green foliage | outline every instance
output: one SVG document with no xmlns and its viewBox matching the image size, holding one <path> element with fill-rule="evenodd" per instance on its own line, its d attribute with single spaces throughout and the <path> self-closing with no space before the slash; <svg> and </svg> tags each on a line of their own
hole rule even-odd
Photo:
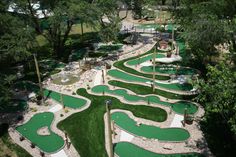
<svg viewBox="0 0 236 157">
<path fill-rule="evenodd" d="M 231 35 L 235 34 L 235 30 L 231 29 L 234 27 L 233 19 L 236 14 L 236 9 L 231 7 L 236 5 L 236 1 L 214 0 L 203 1 L 199 0 L 196 1 L 184 0 L 181 3 L 182 6 L 181 9 L 176 10 L 175 15 L 176 21 L 180 23 L 184 32 L 182 36 L 187 42 L 190 48 L 195 59 L 201 61 L 205 65 L 210 62 L 214 62 L 213 57 L 217 55 L 219 51 L 214 47 L 220 44 L 227 43 L 235 45 L 235 38 Z M 229 10 L 230 7 L 233 10 Z"/>
<path fill-rule="evenodd" d="M 8 127 L 10 127 L 6 124 L 0 124 L 0 143 L 2 144 L 0 150 L 1 150 L 0 155 L 0 156 L 2 155 L 6 157 L 12 155 L 12 154 L 16 154 L 19 157 L 31 157 L 31 155 L 26 151 L 22 148 L 16 144 L 12 142 L 10 137 L 8 133 Z M 4 152 L 4 148 L 6 149 L 7 148 L 6 152 Z M 3 149 L 1 149 L 2 147 Z"/>
<path fill-rule="evenodd" d="M 208 66 L 207 80 L 205 81 L 201 80 L 200 83 L 201 94 L 199 95 L 198 99 L 203 106 L 204 106 L 206 113 L 206 119 L 210 114 L 215 113 L 219 114 L 223 120 L 225 124 L 227 124 L 231 130 L 235 135 L 236 133 L 236 101 L 235 103 L 236 97 L 236 72 L 227 64 L 223 62 L 218 65 L 214 67 L 212 66 Z"/>
</svg>

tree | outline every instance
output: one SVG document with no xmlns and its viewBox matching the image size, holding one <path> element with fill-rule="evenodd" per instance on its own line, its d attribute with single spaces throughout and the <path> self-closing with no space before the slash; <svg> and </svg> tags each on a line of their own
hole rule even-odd
<svg viewBox="0 0 236 157">
<path fill-rule="evenodd" d="M 184 32 L 182 36 L 187 42 L 195 59 L 199 61 L 199 63 L 203 63 L 205 65 L 214 61 L 213 58 L 214 56 L 218 55 L 218 51 L 215 46 L 221 44 L 227 43 L 231 44 L 235 44 L 235 37 L 234 39 L 235 30 L 232 29 L 234 16 L 236 14 L 236 10 L 232 4 L 236 4 L 236 2 L 228 1 L 224 1 L 222 0 L 218 1 L 214 0 L 204 1 L 199 0 L 195 1 L 183 0 L 185 1 L 181 1 L 181 7 L 175 11 L 175 17 L 180 25 L 182 25 Z M 230 12 L 228 8 L 233 8 Z"/>
<path fill-rule="evenodd" d="M 203 105 L 205 112 L 204 118 L 202 120 L 201 124 L 204 134 L 207 139 L 208 144 L 211 150 L 215 156 L 231 156 L 231 154 L 235 154 L 236 134 L 236 101 L 235 103 L 236 97 L 236 90 L 235 92 L 236 84 L 236 73 L 232 64 L 228 64 L 228 59 L 215 66 L 208 66 L 207 80 L 200 80 L 200 94 L 196 99 Z M 223 145 L 224 149 L 220 149 Z"/>
<path fill-rule="evenodd" d="M 235 99 L 236 101 L 236 90 L 235 92 L 236 84 L 236 73 L 234 69 L 229 65 L 225 62 L 221 62 L 221 63 L 214 67 L 215 66 L 208 66 L 207 80 L 205 81 L 201 80 L 200 83 L 201 94 L 199 95 L 198 100 L 204 105 L 206 112 L 206 117 L 209 112 L 219 112 L 222 117 L 222 118 L 226 124 L 230 125 L 230 126 L 232 130 L 236 135 L 236 120 L 235 122 L 236 114 L 236 107 L 235 109 L 236 104 Z"/>
<path fill-rule="evenodd" d="M 0 108 L 6 107 L 7 106 L 11 104 L 12 100 L 12 88 L 13 84 L 16 79 L 16 73 L 12 68 L 11 70 L 12 65 L 22 61 L 26 58 L 31 55 L 29 47 L 30 41 L 34 41 L 34 34 L 31 28 L 22 21 L 21 17 L 18 16 L 10 13 L 6 11 L 9 5 L 9 1 L 0 1 L 0 13 L 1 11 L 0 18 L 0 73 Z"/>
<path fill-rule="evenodd" d="M 100 13 L 99 18 L 100 29 L 100 33 L 99 33 L 102 40 L 102 41 L 107 42 L 116 40 L 121 27 L 121 23 L 120 23 L 125 17 L 120 18 L 119 14 L 120 10 L 120 8 L 118 4 L 115 0 L 98 0 L 100 1 L 96 1 L 96 5 L 99 10 Z"/>
<path fill-rule="evenodd" d="M 26 21 L 32 25 L 37 33 L 42 35 L 48 40 L 53 51 L 55 56 L 59 58 L 62 57 L 65 50 L 65 44 L 68 38 L 71 31 L 72 27 L 75 23 L 75 20 L 80 19 L 83 25 L 84 22 L 88 23 L 92 23 L 97 20 L 91 17 L 97 17 L 96 15 L 97 13 L 94 8 L 93 5 L 85 0 L 80 1 L 72 0 L 60 0 L 62 1 L 52 0 L 53 1 L 46 0 L 40 1 L 40 8 L 35 7 L 36 4 L 29 0 L 15 0 L 16 5 L 18 6 L 16 11 L 20 11 L 24 12 Z M 47 25 L 47 27 L 42 28 L 41 23 L 43 20 Z M 39 13 L 42 13 L 43 19 L 39 19 Z"/>
</svg>

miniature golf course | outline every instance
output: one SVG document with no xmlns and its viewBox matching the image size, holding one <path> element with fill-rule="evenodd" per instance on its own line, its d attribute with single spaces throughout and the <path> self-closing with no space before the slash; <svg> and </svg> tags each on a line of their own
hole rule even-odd
<svg viewBox="0 0 236 157">
<path fill-rule="evenodd" d="M 118 79 L 129 82 L 145 83 L 149 83 L 153 81 L 150 79 L 140 77 L 132 75 L 129 74 L 122 71 L 115 69 L 113 69 L 108 71 L 108 75 L 109 75 L 117 79 Z M 155 82 L 156 87 L 157 86 L 171 90 L 177 90 L 186 91 L 190 91 L 192 89 L 192 85 L 190 84 L 185 84 L 171 83 L 167 83 L 167 84 Z"/>
<path fill-rule="evenodd" d="M 175 103 L 172 103 L 161 101 L 159 97 L 154 95 L 146 96 L 140 96 L 136 94 L 135 95 L 129 94 L 128 94 L 127 90 L 123 89 L 120 89 L 110 90 L 108 86 L 104 85 L 99 85 L 92 88 L 92 92 L 100 94 L 105 93 L 112 94 L 115 96 L 119 96 L 124 97 L 125 100 L 132 102 L 137 102 L 142 101 L 148 103 L 148 102 L 162 105 L 166 106 L 171 107 L 173 111 L 179 114 L 184 114 L 185 107 L 187 109 L 187 113 L 189 114 L 193 114 L 197 112 L 198 108 L 196 105 L 190 102 L 184 101 L 179 101 Z"/>
<path fill-rule="evenodd" d="M 131 143 L 125 142 L 118 142 L 120 143 L 116 143 L 114 149 L 115 154 L 116 154 L 120 157 L 130 157 L 130 154 L 132 154 L 132 157 L 202 157 L 202 155 L 197 153 L 193 153 L 173 154 L 160 154 L 149 151 L 142 148 Z"/>
<path fill-rule="evenodd" d="M 133 59 L 129 61 L 127 61 L 127 64 L 131 66 L 137 65 L 142 63 L 153 59 L 153 54 L 150 54 L 139 58 Z M 163 58 L 166 56 L 163 54 L 156 54 L 156 58 Z"/>
<path fill-rule="evenodd" d="M 127 89 L 117 89 L 111 90 L 107 85 L 98 85 L 91 89 L 94 95 L 88 94 L 85 89 L 79 89 L 76 93 L 91 100 L 91 103 L 89 108 L 83 111 L 72 115 L 59 123 L 58 127 L 62 130 L 68 133 L 73 145 L 82 157 L 107 156 L 107 153 L 105 148 L 104 121 L 103 117 L 106 111 L 104 104 L 105 100 L 111 99 L 112 101 L 111 109 L 121 109 L 130 111 L 134 116 L 159 122 L 165 121 L 167 117 L 167 112 L 157 106 L 153 107 L 140 104 L 149 104 L 147 103 L 157 104 L 170 107 L 175 113 L 184 114 L 185 107 L 188 114 L 193 114 L 198 111 L 198 107 L 193 103 L 183 100 L 172 103 L 161 101 L 159 97 L 153 94 L 146 96 L 148 95 L 129 94 Z M 64 143 L 63 139 L 52 131 L 50 127 L 54 117 L 53 113 L 45 112 L 36 114 L 26 123 L 16 128 L 20 133 L 43 151 L 45 152 L 52 153 L 58 151 L 63 147 Z M 189 139 L 190 135 L 188 131 L 182 128 L 161 128 L 157 126 L 142 124 L 138 126 L 136 121 L 123 112 L 115 112 L 111 114 L 111 118 L 115 121 L 116 126 L 134 135 L 150 139 L 155 139 L 168 142 L 182 142 Z M 153 59 L 152 50 L 142 55 L 116 62 L 114 65 L 117 69 L 109 70 L 107 74 L 111 76 L 111 80 L 120 80 L 135 84 L 136 83 L 145 83 L 150 87 L 152 75 L 139 72 L 132 68 L 125 66 L 125 61 L 129 66 L 134 66 Z M 133 157 L 158 157 L 164 155 L 151 152 L 132 144 L 124 142 L 120 142 L 114 146 L 115 152 L 119 157 L 130 157 L 131 152 Z M 85 99 L 67 95 L 61 94 L 57 92 L 44 89 L 44 96 L 47 98 L 51 98 L 67 107 L 75 109 L 83 107 L 86 103 Z M 192 85 L 188 84 L 181 84 L 156 81 L 155 86 L 174 91 L 172 92 L 167 92 L 173 94 L 177 91 L 188 91 L 192 89 Z M 27 83 L 22 86 L 23 88 L 38 93 L 39 89 L 38 86 Z M 126 100 L 132 103 L 138 103 L 141 105 L 131 105 L 120 102 L 117 96 L 122 97 Z M 168 154 L 167 156 L 180 157 L 178 156 L 190 155 L 188 154 Z M 170 74 L 177 72 L 172 70 L 162 72 L 159 68 L 161 73 Z M 160 58 L 165 57 L 165 54 L 157 54 L 155 58 Z M 164 80 L 168 80 L 169 76 L 160 76 Z M 113 96 L 98 95 L 97 94 L 110 94 Z M 194 153 L 190 153 L 191 156 L 200 156 Z M 41 135 L 42 130 L 48 134 Z M 184 73 L 187 69 L 183 69 Z M 145 68 L 152 68 L 150 67 L 142 67 Z M 185 73 L 192 73 L 189 71 Z M 142 72 L 148 72 L 148 70 Z"/>
<path fill-rule="evenodd" d="M 155 67 L 155 72 L 166 74 L 172 75 L 170 74 L 185 75 L 193 75 L 198 73 L 196 69 L 189 68 L 183 67 L 181 67 L 177 69 L 176 67 L 172 66 L 161 66 L 159 65 Z M 141 71 L 151 73 L 153 72 L 153 66 L 143 66 L 141 69 Z"/>
<path fill-rule="evenodd" d="M 49 153 L 55 152 L 59 150 L 63 147 L 64 143 L 64 140 L 58 135 L 54 133 L 51 129 L 51 124 L 54 118 L 54 117 L 53 113 L 47 112 L 43 112 L 45 113 L 40 113 L 36 114 L 26 123 L 16 128 L 16 129 L 18 132 L 29 140 L 43 151 Z M 44 134 L 43 131 L 40 135 L 39 131 L 41 129 L 42 129 L 45 128 Z"/>
<path fill-rule="evenodd" d="M 115 112 L 111 114 L 112 121 L 113 120 L 114 120 L 116 125 L 117 125 L 124 130 L 135 135 L 143 137 L 157 139 L 161 141 L 182 141 L 187 140 L 190 136 L 189 132 L 187 130 L 180 128 L 159 128 L 159 127 L 142 124 L 139 126 L 135 125 L 138 124 L 125 113 L 121 112 Z"/>
</svg>

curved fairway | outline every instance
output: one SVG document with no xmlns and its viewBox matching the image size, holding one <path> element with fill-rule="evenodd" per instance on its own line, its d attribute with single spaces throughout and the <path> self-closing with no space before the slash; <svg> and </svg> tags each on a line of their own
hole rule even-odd
<svg viewBox="0 0 236 157">
<path fill-rule="evenodd" d="M 160 128 L 155 126 L 151 126 L 143 124 L 139 126 L 137 126 L 135 121 L 129 117 L 126 113 L 120 112 L 113 112 L 111 116 L 112 120 L 114 120 L 116 125 L 117 125 L 121 128 L 129 132 L 138 136 L 140 136 L 148 138 L 152 138 L 157 139 L 163 141 L 183 141 L 187 140 L 190 136 L 189 132 L 187 130 L 179 128 Z"/>
<path fill-rule="evenodd" d="M 62 95 L 63 103 L 66 107 L 67 107 L 71 108 L 76 109 L 83 107 L 86 103 L 86 100 L 84 99 L 79 98 L 67 95 L 62 94 L 64 95 Z M 49 97 L 60 103 L 61 103 L 61 95 L 58 93 L 53 91 L 45 90 L 44 91 L 45 98 L 46 97 L 48 98 Z"/>
<path fill-rule="evenodd" d="M 154 103 L 170 107 L 172 108 L 172 110 L 179 114 L 184 114 L 185 107 L 187 109 L 187 113 L 189 114 L 193 114 L 197 112 L 198 108 L 196 105 L 190 102 L 184 101 L 179 101 L 175 103 L 172 103 L 161 101 L 159 97 L 157 96 L 141 96 L 128 94 L 128 92 L 124 89 L 122 89 L 110 90 L 108 86 L 104 85 L 99 85 L 92 88 L 92 92 L 101 94 L 102 92 L 107 93 L 119 96 L 124 97 L 125 100 L 132 102 L 143 101 L 148 103 L 148 100 L 150 103 Z"/>
<path fill-rule="evenodd" d="M 120 142 L 116 144 L 115 145 L 114 150 L 115 154 L 116 154 L 120 157 L 130 157 L 130 154 L 132 154 L 132 157 L 199 157 L 203 156 L 197 153 L 175 154 L 160 154 L 149 151 L 142 148 L 131 143 L 125 142 Z"/>
<path fill-rule="evenodd" d="M 150 79 L 140 77 L 132 75 L 129 74 L 121 71 L 119 70 L 113 69 L 108 71 L 108 75 L 109 75 L 118 79 L 119 79 L 130 82 L 135 82 L 133 83 L 137 82 L 142 83 L 152 82 L 152 80 Z M 173 90 L 190 91 L 192 89 L 192 85 L 190 84 L 183 84 L 173 83 L 167 84 L 159 83 L 155 82 L 156 85 L 163 88 Z"/>
<path fill-rule="evenodd" d="M 50 127 L 52 122 L 54 118 L 54 114 L 49 112 L 43 112 L 45 113 L 40 113 L 36 114 L 26 123 L 16 128 L 16 130 L 42 150 L 45 152 L 50 153 L 56 152 L 62 148 L 64 144 L 64 142 L 63 138 L 53 132 Z M 36 132 L 41 128 L 44 128 L 42 127 L 47 127 L 49 132 L 49 135 L 40 135 Z"/>
<path fill-rule="evenodd" d="M 150 54 L 142 57 L 127 61 L 127 64 L 132 66 L 137 65 L 142 63 L 153 59 L 153 54 Z M 156 58 L 162 58 L 166 56 L 163 54 L 156 54 Z"/>
<path fill-rule="evenodd" d="M 155 68 L 155 72 L 166 74 L 172 75 L 170 74 L 186 75 L 193 75 L 198 73 L 196 69 L 188 68 L 184 67 L 180 67 L 177 71 L 176 67 L 164 66 L 166 67 L 162 66 L 156 66 Z M 152 73 L 153 71 L 153 66 L 143 66 L 142 68 L 141 66 L 141 71 L 146 72 Z"/>
</svg>

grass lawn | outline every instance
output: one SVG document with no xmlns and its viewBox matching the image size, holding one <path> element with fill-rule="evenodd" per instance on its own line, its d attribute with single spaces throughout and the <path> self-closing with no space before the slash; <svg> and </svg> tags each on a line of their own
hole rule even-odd
<svg viewBox="0 0 236 157">
<path fill-rule="evenodd" d="M 7 124 L 4 124 L 0 125 L 0 155 L 2 157 L 31 157 L 31 155 L 26 151 L 22 148 L 16 144 L 14 144 L 9 136 L 8 131 L 7 133 L 8 127 L 8 125 Z"/>
<path fill-rule="evenodd" d="M 131 68 L 125 66 L 124 63 L 127 61 L 139 58 L 139 57 L 149 54 L 153 52 L 153 49 L 149 51 L 144 54 L 134 57 L 133 57 L 126 59 L 116 62 L 113 64 L 115 67 L 120 69 L 128 73 L 130 73 L 136 75 L 145 77 L 150 78 L 154 77 L 150 74 L 144 74 L 137 71 Z M 169 78 L 171 77 L 167 76 L 156 75 L 156 79 L 161 80 L 166 80 L 171 79 Z"/>
<path fill-rule="evenodd" d="M 81 25 L 82 24 L 77 24 L 73 25 L 73 26 L 71 30 L 70 34 L 82 34 Z M 83 32 L 85 33 L 98 31 L 96 29 L 91 27 L 91 26 L 84 24 L 83 27 Z"/>
<path fill-rule="evenodd" d="M 155 94 L 166 97 L 166 98 L 173 99 L 183 99 L 190 100 L 196 96 L 194 95 L 181 95 L 167 92 L 162 90 L 157 89 L 156 88 L 154 93 L 152 92 L 152 88 L 151 87 L 135 84 L 129 83 L 125 83 L 120 81 L 111 80 L 111 81 L 107 82 L 111 85 L 119 87 L 128 89 L 138 94 L 143 95 L 150 94 Z"/>
<path fill-rule="evenodd" d="M 76 149 L 82 157 L 96 157 L 94 156 L 103 157 L 107 157 L 107 154 L 105 148 L 104 124 L 103 118 L 105 111 L 105 106 L 104 104 L 105 100 L 110 99 L 112 100 L 112 104 L 111 109 L 123 109 L 131 111 L 135 116 L 156 121 L 161 122 L 165 121 L 167 117 L 167 113 L 163 110 L 159 108 L 155 108 L 147 106 L 140 105 L 138 106 L 134 106 L 126 104 L 121 103 L 118 99 L 108 96 L 97 96 L 88 94 L 85 89 L 80 89 L 76 92 L 80 95 L 86 97 L 91 100 L 92 103 L 90 107 L 84 111 L 74 114 L 58 124 L 58 126 L 61 130 L 65 130 L 68 134 L 72 142 Z"/>
</svg>

